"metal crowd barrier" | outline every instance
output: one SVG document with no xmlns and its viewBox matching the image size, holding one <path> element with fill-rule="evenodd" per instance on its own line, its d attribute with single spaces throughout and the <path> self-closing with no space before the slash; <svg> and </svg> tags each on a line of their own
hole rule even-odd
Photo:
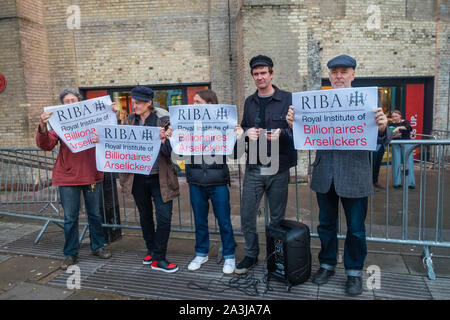
<svg viewBox="0 0 450 320">
<path fill-rule="evenodd" d="M 386 164 L 381 167 L 379 181 L 385 181 L 385 190 L 378 190 L 369 199 L 369 207 L 366 222 L 366 236 L 368 241 L 417 246 L 424 246 L 423 260 L 431 280 L 435 278 L 429 247 L 450 247 L 450 220 L 445 214 L 450 206 L 450 198 L 446 192 L 446 183 L 450 183 L 447 171 L 450 164 L 448 151 L 450 140 L 429 139 L 431 140 L 405 140 L 393 141 L 386 149 L 388 156 Z M 35 242 L 39 241 L 51 221 L 59 226 L 64 222 L 64 215 L 59 200 L 58 190 L 51 182 L 51 174 L 57 152 L 47 152 L 32 148 L 0 148 L 0 214 L 46 221 Z M 105 173 L 104 190 L 101 201 L 102 212 L 104 220 L 103 226 L 120 232 L 120 228 L 140 229 L 139 214 L 132 196 L 122 194 L 117 175 Z M 296 168 L 291 171 L 291 182 L 289 186 L 289 198 L 285 218 L 300 221 L 310 226 L 311 237 L 318 237 L 317 231 L 319 211 L 315 195 L 309 188 L 311 170 L 303 177 L 299 177 Z M 392 188 L 390 149 L 393 145 L 409 145 L 414 146 L 404 154 L 405 159 L 415 149 L 419 155 L 415 162 L 414 169 L 416 180 L 416 189 L 410 190 L 404 182 L 401 190 Z M 180 172 L 179 177 L 181 195 L 173 201 L 172 231 L 180 232 L 195 232 L 194 220 L 189 198 L 189 189 L 184 176 Z M 231 184 L 230 188 L 232 224 L 236 235 L 242 235 L 240 228 L 240 206 L 243 178 L 243 166 L 235 164 L 231 166 Z M 258 230 L 264 232 L 269 210 L 266 201 L 262 201 L 260 210 L 261 216 L 258 220 Z M 345 219 L 341 207 L 338 224 L 338 239 L 344 239 L 346 235 Z M 84 228 L 79 239 L 82 240 L 88 228 L 86 215 L 83 208 L 80 217 L 80 225 Z M 210 217 L 210 233 L 218 233 L 217 221 Z M 314 152 L 303 152 L 303 157 L 307 158 L 306 163 L 312 164 Z M 405 182 L 411 172 L 403 169 L 402 174 Z M 434 165 L 428 166 L 431 161 Z"/>
<path fill-rule="evenodd" d="M 436 137 L 436 139 L 442 140 L 446 140 L 450 139 L 450 131 L 446 130 L 432 130 L 432 135 Z"/>
</svg>

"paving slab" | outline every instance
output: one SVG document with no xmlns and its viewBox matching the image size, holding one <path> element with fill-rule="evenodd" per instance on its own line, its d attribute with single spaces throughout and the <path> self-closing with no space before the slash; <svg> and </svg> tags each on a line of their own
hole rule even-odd
<svg viewBox="0 0 450 320">
<path fill-rule="evenodd" d="M 79 290 L 75 290 L 70 296 L 65 299 L 66 300 L 130 300 L 130 297 L 109 293 L 102 293 L 94 291 Z"/>
<path fill-rule="evenodd" d="M 4 262 L 5 261 L 6 261 L 11 258 L 11 256 L 5 255 L 0 255 L 0 263 Z"/>
<path fill-rule="evenodd" d="M 406 264 L 410 273 L 414 275 L 423 275 L 427 276 L 427 270 L 424 265 L 421 256 L 414 256 L 404 255 L 403 257 Z M 442 277 L 450 277 L 450 258 L 436 257 L 432 256 L 433 266 L 435 274 L 439 275 Z"/>
<path fill-rule="evenodd" d="M 414 300 L 429 300 L 433 298 L 431 293 L 426 284 L 423 276 L 397 274 L 387 273 L 385 272 L 381 274 L 380 289 L 374 289 L 374 294 L 377 299 Z"/>
<path fill-rule="evenodd" d="M 36 225 L 32 224 L 28 224 L 9 222 L 5 222 L 2 220 L 0 220 L 0 247 L 7 249 L 8 244 L 21 238 L 25 235 L 32 234 L 43 227 Z"/>
<path fill-rule="evenodd" d="M 410 273 L 403 258 L 401 255 L 391 255 L 379 253 L 371 253 L 369 252 L 366 259 L 365 265 L 365 269 L 372 265 L 375 265 L 379 267 L 381 272 L 386 271 L 384 270 L 394 273 L 400 273 L 405 274 Z"/>
<path fill-rule="evenodd" d="M 0 290 L 9 290 L 15 283 L 28 280 L 31 281 L 36 281 L 47 276 L 49 274 L 58 270 L 59 266 L 59 261 L 51 259 L 17 255 L 12 257 L 6 261 L 0 264 L 0 286 Z"/>
<path fill-rule="evenodd" d="M 346 296 L 344 290 L 346 278 L 342 262 L 337 264 L 336 275 L 325 285 L 319 286 L 309 281 L 294 287 L 289 291 L 284 283 L 273 279 L 266 288 L 265 249 L 264 238 L 260 236 L 260 260 L 249 281 L 254 284 L 247 291 L 234 287 L 237 277 L 222 274 L 222 263 L 217 264 L 215 257 L 220 243 L 215 235 L 211 236 L 210 260 L 194 273 L 186 269 L 194 254 L 195 239 L 192 234 L 172 233 L 169 243 L 168 260 L 179 265 L 179 271 L 173 274 L 157 272 L 142 264 L 142 258 L 145 254 L 145 246 L 139 232 L 125 233 L 122 239 L 108 246 L 114 255 L 111 259 L 103 260 L 91 255 L 88 238 L 81 245 L 78 264 L 81 274 L 81 290 L 67 290 L 67 280 L 71 274 L 57 269 L 62 259 L 63 233 L 56 227 L 50 227 L 38 245 L 32 244 L 37 232 L 31 233 L 24 229 L 23 237 L 8 243 L 8 249 L 0 248 L 0 251 L 10 258 L 0 264 L 0 278 L 9 280 L 0 289 L 2 295 L 12 292 L 7 297 L 16 297 L 21 293 L 29 296 L 33 292 L 20 288 L 25 283 L 59 289 L 71 293 L 65 298 L 74 300 L 93 299 L 161 299 L 165 300 L 180 299 L 213 300 L 217 299 L 238 300 L 246 299 L 269 300 L 335 300 L 412 299 L 416 300 L 431 299 L 446 299 L 450 296 L 448 278 L 445 277 L 446 268 L 449 264 L 449 258 L 434 257 L 435 264 L 442 265 L 438 270 L 438 280 L 434 282 L 427 281 L 425 269 L 413 268 L 408 265 L 422 262 L 416 252 L 396 253 L 391 252 L 389 247 L 381 244 L 378 249 L 387 251 L 369 252 L 366 267 L 372 264 L 379 265 L 382 271 L 381 288 L 372 290 L 365 287 L 363 294 L 354 298 Z M 313 275 L 318 267 L 318 239 L 312 239 Z M 238 261 L 244 256 L 243 238 L 237 237 L 236 257 Z M 364 273 L 364 285 L 369 275 Z M 258 295 L 252 295 L 256 287 Z M 18 292 L 10 291 L 17 287 Z M 340 246 L 340 255 L 344 246 Z M 439 272 L 444 272 L 444 278 Z"/>
<path fill-rule="evenodd" d="M 431 294 L 435 300 L 450 300 L 450 279 L 448 278 L 437 277 L 437 279 L 435 280 L 424 279 L 425 282 Z"/>
<path fill-rule="evenodd" d="M 0 294 L 0 300 L 63 300 L 69 297 L 73 292 L 69 290 L 66 290 L 33 283 L 23 282 L 18 284 L 9 290 L 4 293 Z"/>
</svg>

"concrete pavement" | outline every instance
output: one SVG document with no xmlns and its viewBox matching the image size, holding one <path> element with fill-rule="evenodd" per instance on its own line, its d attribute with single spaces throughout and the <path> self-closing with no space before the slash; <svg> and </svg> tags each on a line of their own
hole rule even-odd
<svg viewBox="0 0 450 320">
<path fill-rule="evenodd" d="M 344 294 L 345 277 L 342 263 L 338 264 L 336 275 L 327 285 L 317 286 L 310 281 L 294 287 L 288 293 L 283 283 L 275 280 L 269 281 L 273 290 L 264 294 L 265 286 L 260 287 L 256 297 L 248 296 L 226 286 L 232 277 L 223 275 L 222 265 L 215 262 L 219 244 L 217 235 L 212 235 L 210 259 L 198 272 L 187 271 L 187 265 L 194 255 L 194 233 L 172 233 L 168 250 L 168 258 L 170 262 L 177 263 L 180 269 L 177 273 L 168 275 L 156 272 L 141 264 L 141 260 L 145 252 L 145 247 L 139 230 L 122 229 L 123 238 L 107 246 L 113 252 L 113 258 L 109 260 L 101 260 L 91 255 L 89 248 L 87 235 L 80 249 L 81 289 L 67 289 L 67 280 L 70 275 L 59 269 L 59 265 L 62 259 L 63 232 L 57 225 L 50 225 L 39 244 L 34 245 L 33 240 L 43 224 L 36 221 L 0 216 L 0 300 L 12 299 L 17 300 L 87 300 L 172 299 L 304 299 L 322 300 L 327 299 L 351 299 Z M 366 262 L 366 268 L 375 265 L 381 270 L 381 288 L 365 288 L 364 293 L 355 299 L 373 300 L 386 299 L 417 299 L 421 300 L 438 299 L 450 299 L 450 249 L 442 248 L 432 248 L 434 266 L 437 279 L 433 281 L 428 280 L 426 270 L 421 262 L 422 247 L 413 246 L 368 243 L 369 253 Z M 265 238 L 261 234 L 260 239 L 261 252 L 259 258 L 260 262 L 255 270 L 254 276 L 259 279 L 264 279 Z M 313 237 L 312 241 L 313 273 L 318 267 L 317 255 L 319 248 L 319 240 Z M 213 279 L 220 281 L 218 285 L 223 293 L 211 294 L 207 289 Z M 243 239 L 239 235 L 236 239 L 238 243 L 236 255 L 238 262 L 243 256 Z M 192 284 L 198 285 L 202 290 L 191 289 Z M 167 293 L 167 286 L 172 286 L 176 289 Z M 370 274 L 366 273 L 363 278 L 366 282 Z M 339 248 L 343 248 L 342 241 Z"/>
</svg>

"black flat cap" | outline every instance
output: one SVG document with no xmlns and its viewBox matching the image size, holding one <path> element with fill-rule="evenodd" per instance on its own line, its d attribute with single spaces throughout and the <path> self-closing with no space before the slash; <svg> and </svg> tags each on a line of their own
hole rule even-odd
<svg viewBox="0 0 450 320">
<path fill-rule="evenodd" d="M 131 97 L 134 99 L 141 101 L 149 101 L 153 99 L 154 95 L 154 93 L 152 89 L 144 86 L 138 86 L 134 88 L 133 88 L 131 92 Z"/>
<path fill-rule="evenodd" d="M 253 57 L 250 61 L 250 68 L 252 69 L 257 66 L 266 66 L 273 67 L 273 62 L 271 58 L 267 56 L 261 55 L 260 55 Z"/>
<path fill-rule="evenodd" d="M 336 67 L 352 67 L 354 70 L 356 67 L 356 60 L 353 58 L 347 55 L 340 55 L 328 61 L 327 66 L 330 69 Z"/>
</svg>

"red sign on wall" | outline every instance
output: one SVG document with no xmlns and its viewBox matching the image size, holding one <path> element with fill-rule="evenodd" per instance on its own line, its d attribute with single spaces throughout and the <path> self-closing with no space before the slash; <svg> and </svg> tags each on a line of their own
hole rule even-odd
<svg viewBox="0 0 450 320">
<path fill-rule="evenodd" d="M 0 73 L 0 92 L 2 92 L 6 87 L 6 79 L 4 75 Z"/>
<path fill-rule="evenodd" d="M 406 89 L 406 120 L 408 120 L 412 128 L 411 139 L 420 139 L 423 137 L 419 136 L 423 133 L 423 120 L 424 98 L 424 84 L 407 84 Z M 418 157 L 420 149 L 415 149 L 414 153 L 416 160 Z"/>
</svg>

